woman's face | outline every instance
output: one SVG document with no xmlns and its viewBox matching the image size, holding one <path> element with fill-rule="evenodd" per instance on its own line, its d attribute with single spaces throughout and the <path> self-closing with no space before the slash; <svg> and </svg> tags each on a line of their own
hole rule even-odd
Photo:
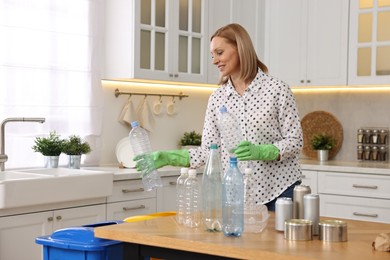
<svg viewBox="0 0 390 260">
<path fill-rule="evenodd" d="M 225 39 L 221 37 L 214 37 L 211 41 L 210 46 L 210 50 L 212 58 L 212 64 L 216 65 L 222 76 L 234 76 L 234 74 L 239 74 L 239 68 L 240 70 L 239 62 L 239 58 L 237 49 L 231 44 L 227 43 Z"/>
</svg>

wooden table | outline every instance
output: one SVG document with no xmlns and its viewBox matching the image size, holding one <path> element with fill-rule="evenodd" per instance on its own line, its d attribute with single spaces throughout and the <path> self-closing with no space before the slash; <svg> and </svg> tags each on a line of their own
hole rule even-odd
<svg viewBox="0 0 390 260">
<path fill-rule="evenodd" d="M 95 236 L 98 237 L 126 242 L 126 259 L 141 259 L 145 256 L 158 257 L 168 259 L 183 259 L 187 260 L 194 259 L 261 259 L 327 259 L 336 260 L 383 259 L 390 260 L 390 253 L 377 251 L 372 248 L 372 243 L 380 232 L 390 233 L 390 224 L 347 220 L 348 228 L 348 242 L 324 242 L 319 240 L 317 235 L 310 241 L 285 241 L 283 232 L 274 231 L 274 216 L 272 212 L 266 229 L 260 233 L 244 233 L 240 238 L 225 237 L 222 232 L 214 233 L 207 232 L 200 229 L 187 228 L 177 224 L 174 216 L 158 218 L 151 220 L 100 227 L 95 229 Z"/>
</svg>

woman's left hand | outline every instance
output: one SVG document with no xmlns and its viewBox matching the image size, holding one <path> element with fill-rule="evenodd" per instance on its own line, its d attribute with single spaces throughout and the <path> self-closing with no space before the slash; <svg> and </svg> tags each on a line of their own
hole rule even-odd
<svg viewBox="0 0 390 260">
<path fill-rule="evenodd" d="M 238 159 L 242 161 L 253 160 L 259 160 L 268 161 L 275 160 L 278 158 L 279 154 L 279 150 L 275 145 L 271 144 L 265 144 L 255 145 L 248 141 L 241 141 L 237 147 L 234 152 Z"/>
</svg>

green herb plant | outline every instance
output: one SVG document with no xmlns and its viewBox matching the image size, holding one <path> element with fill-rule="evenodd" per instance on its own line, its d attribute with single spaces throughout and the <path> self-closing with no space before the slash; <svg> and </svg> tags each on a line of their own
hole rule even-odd
<svg viewBox="0 0 390 260">
<path fill-rule="evenodd" d="M 68 139 L 66 139 L 63 147 L 62 152 L 68 155 L 79 155 L 86 154 L 90 152 L 91 152 L 91 148 L 88 142 L 87 142 L 83 140 L 78 136 L 74 135 L 70 135 Z"/>
<path fill-rule="evenodd" d="M 35 151 L 33 152 L 38 152 L 45 156 L 59 156 L 62 152 L 64 144 L 64 140 L 59 137 L 61 136 L 57 134 L 55 130 L 51 132 L 50 131 L 49 137 L 36 137 L 34 141 L 35 145 L 31 148 Z"/>
<path fill-rule="evenodd" d="M 201 144 L 202 135 L 194 131 L 190 131 L 192 132 L 185 132 L 183 136 L 180 140 L 180 141 L 181 146 L 185 146 L 189 145 L 196 146 L 202 145 Z"/>
<path fill-rule="evenodd" d="M 317 150 L 330 150 L 334 147 L 335 143 L 335 141 L 331 136 L 324 134 L 320 134 L 313 136 L 313 138 L 311 140 L 311 145 L 312 149 Z"/>
</svg>

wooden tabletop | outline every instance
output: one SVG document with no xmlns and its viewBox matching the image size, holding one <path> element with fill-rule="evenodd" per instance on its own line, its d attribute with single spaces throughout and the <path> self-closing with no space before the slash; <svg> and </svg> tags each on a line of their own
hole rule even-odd
<svg viewBox="0 0 390 260">
<path fill-rule="evenodd" d="M 340 259 L 344 260 L 375 259 L 390 259 L 390 253 L 377 251 L 372 248 L 372 243 L 379 233 L 390 233 L 390 224 L 359 221 L 347 220 L 348 230 L 348 242 L 328 242 L 320 241 L 316 235 L 311 241 L 291 241 L 285 240 L 283 232 L 275 231 L 274 226 L 274 215 L 272 211 L 266 229 L 260 233 L 244 233 L 240 238 L 225 237 L 222 232 L 213 233 L 207 232 L 200 228 L 187 228 L 177 223 L 174 216 L 164 217 L 143 221 L 113 225 L 95 228 L 95 236 L 97 237 L 133 243 L 201 253 L 241 259 L 318 259 L 329 259 L 333 260 Z M 332 219 L 330 218 L 320 218 L 323 219 Z"/>
</svg>

